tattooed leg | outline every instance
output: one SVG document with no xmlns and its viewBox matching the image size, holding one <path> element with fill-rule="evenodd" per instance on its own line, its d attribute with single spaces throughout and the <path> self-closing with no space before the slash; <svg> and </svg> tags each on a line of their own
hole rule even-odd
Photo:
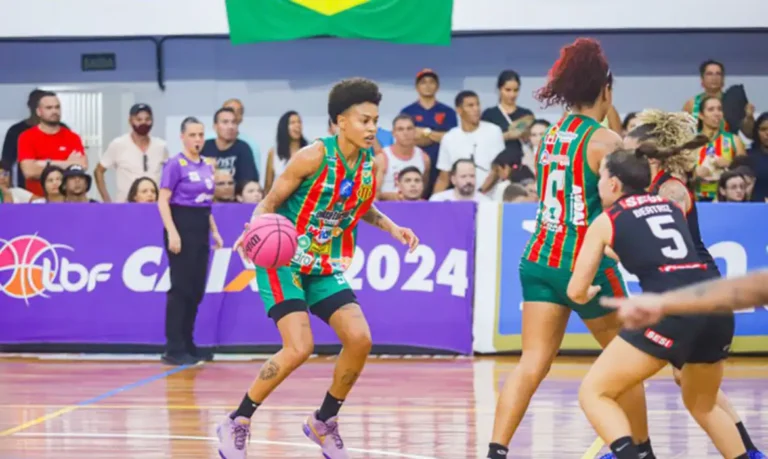
<svg viewBox="0 0 768 459">
<path fill-rule="evenodd" d="M 308 314 L 304 312 L 294 312 L 280 319 L 277 324 L 283 343 L 283 348 L 264 363 L 261 368 L 258 376 L 254 381 L 248 391 L 248 397 L 259 404 L 290 374 L 310 357 L 313 351 L 314 346 Z"/>
<path fill-rule="evenodd" d="M 339 337 L 343 347 L 335 367 L 333 381 L 329 393 L 337 399 L 344 400 L 354 385 L 361 373 L 371 349 L 372 344 L 369 326 L 358 304 L 347 304 L 335 312 L 330 318 L 329 323 Z"/>
</svg>

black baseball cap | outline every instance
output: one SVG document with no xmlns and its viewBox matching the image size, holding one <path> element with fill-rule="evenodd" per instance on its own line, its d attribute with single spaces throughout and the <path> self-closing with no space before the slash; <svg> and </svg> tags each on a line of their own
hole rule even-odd
<svg viewBox="0 0 768 459">
<path fill-rule="evenodd" d="M 146 112 L 150 115 L 152 115 L 152 111 L 151 107 L 147 104 L 141 103 L 137 103 L 139 104 L 134 104 L 131 108 L 129 112 L 130 116 L 134 116 L 140 113 L 141 112 Z"/>
<path fill-rule="evenodd" d="M 428 76 L 434 78 L 439 84 L 439 77 L 437 73 L 432 69 L 428 68 L 423 69 L 417 73 L 416 78 L 416 83 L 417 83 L 423 78 Z"/>
</svg>

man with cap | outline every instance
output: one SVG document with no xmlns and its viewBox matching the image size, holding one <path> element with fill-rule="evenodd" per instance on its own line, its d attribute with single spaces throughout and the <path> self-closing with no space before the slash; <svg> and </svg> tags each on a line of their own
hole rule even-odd
<svg viewBox="0 0 768 459">
<path fill-rule="evenodd" d="M 65 198 L 64 202 L 69 203 L 93 203 L 98 202 L 86 196 L 91 187 L 92 181 L 90 177 L 82 166 L 74 164 L 68 167 L 64 172 L 60 187 L 60 191 Z"/>
<path fill-rule="evenodd" d="M 149 135 L 153 125 L 152 108 L 148 105 L 141 102 L 132 106 L 129 112 L 129 124 L 131 131 L 113 140 L 108 146 L 94 172 L 97 188 L 104 202 L 126 202 L 131 185 L 138 178 L 147 177 L 153 180 L 156 184 L 160 181 L 163 165 L 168 159 L 168 153 L 166 143 L 163 139 Z M 116 193 L 112 197 L 107 188 L 105 177 L 106 170 L 114 167 L 116 175 Z"/>
<path fill-rule="evenodd" d="M 416 88 L 418 95 L 418 100 L 412 104 L 403 108 L 400 112 L 410 115 L 413 119 L 417 128 L 416 143 L 429 155 L 431 162 L 431 168 L 429 176 L 429 182 L 426 186 L 427 195 L 431 194 L 438 173 L 436 167 L 440 143 L 445 133 L 458 125 L 457 115 L 454 109 L 436 100 L 436 94 L 439 88 L 439 77 L 433 69 L 424 69 L 416 74 Z"/>
</svg>

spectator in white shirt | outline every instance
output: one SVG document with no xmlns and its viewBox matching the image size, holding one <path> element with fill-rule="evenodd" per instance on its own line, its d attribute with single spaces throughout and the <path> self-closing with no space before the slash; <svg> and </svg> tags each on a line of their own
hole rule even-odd
<svg viewBox="0 0 768 459">
<path fill-rule="evenodd" d="M 108 146 L 94 172 L 95 183 L 104 203 L 108 203 L 113 201 L 106 186 L 105 173 L 107 169 L 114 168 L 116 175 L 116 194 L 113 202 L 121 203 L 126 202 L 132 184 L 141 177 L 150 177 L 156 184 L 160 181 L 163 165 L 168 160 L 168 153 L 166 143 L 163 139 L 149 135 L 153 125 L 152 109 L 149 105 L 140 103 L 133 106 L 129 113 L 129 121 L 132 131 L 113 140 Z"/>
<path fill-rule="evenodd" d="M 471 159 L 462 158 L 455 161 L 450 172 L 450 180 L 453 188 L 436 193 L 431 196 L 430 201 L 438 202 L 447 201 L 464 201 L 487 202 L 492 200 L 478 191 L 476 185 L 476 168 Z"/>
<path fill-rule="evenodd" d="M 393 120 L 393 135 L 396 142 L 390 146 L 383 148 L 381 153 L 375 156 L 378 188 L 377 196 L 381 200 L 398 200 L 403 199 L 398 190 L 397 183 L 399 173 L 406 168 L 414 167 L 421 173 L 423 181 L 428 181 L 431 162 L 427 154 L 416 145 L 416 130 L 414 121 L 410 115 L 400 114 Z"/>
<path fill-rule="evenodd" d="M 505 149 L 505 145 L 502 131 L 497 125 L 481 120 L 481 110 L 479 98 L 475 92 L 466 90 L 458 93 L 455 102 L 460 119 L 460 124 L 446 133 L 441 142 L 437 162 L 437 167 L 439 174 L 434 190 L 435 194 L 447 188 L 451 178 L 449 173 L 457 160 L 462 159 L 468 159 L 475 163 L 477 171 L 477 183 L 481 183 L 480 190 L 485 193 L 490 189 L 493 183 L 493 179 L 489 178 L 492 161 L 499 153 Z"/>
<path fill-rule="evenodd" d="M 425 185 L 425 181 L 421 171 L 417 168 L 413 166 L 408 166 L 401 170 L 396 179 L 397 192 L 400 200 L 405 201 L 419 201 L 423 200 Z"/>
</svg>

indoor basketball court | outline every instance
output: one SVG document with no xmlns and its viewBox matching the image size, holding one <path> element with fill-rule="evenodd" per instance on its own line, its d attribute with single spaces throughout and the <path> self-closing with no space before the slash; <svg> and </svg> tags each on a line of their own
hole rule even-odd
<svg viewBox="0 0 768 459">
<path fill-rule="evenodd" d="M 216 458 L 215 422 L 231 410 L 260 367 L 260 361 L 228 361 L 173 368 L 149 361 L 64 360 L 51 355 L 45 360 L 22 356 L 0 359 L 0 456 L 4 459 L 37 458 L 73 459 L 78 458 L 125 459 L 132 458 Z M 455 459 L 477 458 L 485 455 L 492 428 L 496 394 L 516 358 L 411 358 L 373 357 L 341 412 L 341 430 L 354 458 Z M 512 458 L 593 458 L 605 450 L 578 407 L 577 389 L 592 359 L 560 357 L 534 398 L 527 415 L 510 448 Z M 320 457 L 320 450 L 303 436 L 301 424 L 306 415 L 319 406 L 332 373 L 333 357 L 316 357 L 281 385 L 255 415 L 249 452 L 251 458 L 297 458 Z M 667 458 L 717 458 L 721 456 L 685 410 L 669 370 L 664 370 L 647 384 L 651 436 L 657 456 Z M 765 359 L 730 359 L 724 387 L 758 446 L 768 445 L 768 366 Z"/>
</svg>

